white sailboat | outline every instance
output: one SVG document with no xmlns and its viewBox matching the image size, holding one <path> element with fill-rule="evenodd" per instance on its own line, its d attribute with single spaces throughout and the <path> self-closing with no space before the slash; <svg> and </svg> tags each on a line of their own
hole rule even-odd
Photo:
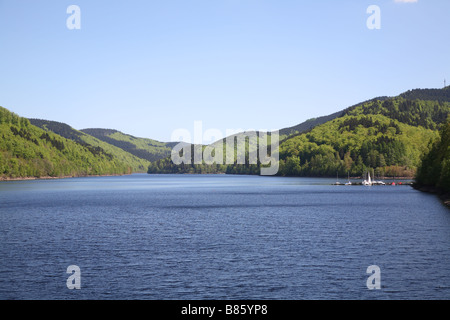
<svg viewBox="0 0 450 320">
<path fill-rule="evenodd" d="M 341 185 L 340 181 L 339 183 L 338 173 L 337 172 L 337 176 L 336 183 L 333 185 Z"/>
<path fill-rule="evenodd" d="M 363 181 L 362 184 L 362 185 L 367 186 L 372 186 L 373 184 L 372 180 L 371 179 L 370 173 L 368 173 L 368 179 Z"/>
<path fill-rule="evenodd" d="M 352 181 L 351 183 L 349 176 L 349 172 L 348 175 L 348 182 L 344 184 L 347 185 L 352 185 Z"/>
</svg>

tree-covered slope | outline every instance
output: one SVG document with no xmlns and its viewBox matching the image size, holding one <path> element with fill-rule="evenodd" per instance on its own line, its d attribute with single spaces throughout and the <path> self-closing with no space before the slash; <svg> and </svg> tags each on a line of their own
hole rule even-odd
<svg viewBox="0 0 450 320">
<path fill-rule="evenodd" d="M 323 124 L 330 121 L 343 116 L 349 111 L 368 102 L 375 101 L 383 101 L 388 99 L 388 97 L 379 97 L 368 101 L 362 102 L 343 110 L 334 113 L 326 116 L 322 116 L 317 118 L 313 118 L 294 126 L 286 128 L 280 129 L 279 132 L 281 140 L 285 140 L 285 138 L 303 133 L 311 130 L 315 127 Z"/>
<path fill-rule="evenodd" d="M 81 143 L 83 143 L 83 138 L 82 140 L 83 133 L 79 131 L 74 129 L 70 126 L 64 123 L 59 122 L 55 121 L 38 119 L 28 118 L 31 124 L 47 131 L 51 131 L 65 138 Z"/>
<path fill-rule="evenodd" d="M 450 86 L 448 86 L 442 89 L 418 89 L 410 90 L 400 95 L 400 97 L 411 100 L 417 100 L 415 99 L 422 100 L 434 101 L 445 102 L 450 102 Z"/>
<path fill-rule="evenodd" d="M 353 110 L 362 106 L 366 106 L 371 103 L 382 103 L 387 100 L 390 100 L 396 97 L 392 97 L 382 96 L 384 97 L 379 97 L 366 101 L 362 102 L 330 115 L 320 117 L 311 119 L 297 125 L 291 127 L 280 129 L 280 136 L 283 140 L 287 137 L 300 134 L 310 130 L 317 126 L 345 115 Z M 402 98 L 411 102 L 415 100 L 446 102 L 450 102 L 450 85 L 442 89 L 418 89 L 410 90 L 399 95 L 398 98 Z"/>
<path fill-rule="evenodd" d="M 420 162 L 421 155 L 428 150 L 427 146 L 430 139 L 434 139 L 437 134 L 434 130 L 408 125 L 382 115 L 357 114 L 344 116 L 317 127 L 308 133 L 297 136 L 283 142 L 280 147 L 280 169 L 279 174 L 284 175 L 313 176 L 334 176 L 338 174 L 343 175 L 362 176 L 368 169 L 373 169 L 376 176 L 412 176 Z"/>
<path fill-rule="evenodd" d="M 110 129 L 83 129 L 81 131 L 100 140 L 117 147 L 139 158 L 149 161 L 155 161 L 169 156 L 172 148 L 176 143 L 167 143 L 145 138 L 138 138 L 131 135 L 125 134 L 119 131 Z"/>
<path fill-rule="evenodd" d="M 450 86 L 443 89 L 420 89 L 409 91 L 397 97 L 391 98 L 383 97 L 370 100 L 345 109 L 341 115 L 302 134 L 295 135 L 283 141 L 280 146 L 280 175 L 331 176 L 336 174 L 345 175 L 349 173 L 357 177 L 371 168 L 372 173 L 381 176 L 413 176 L 420 163 L 421 156 L 428 151 L 428 142 L 437 136 L 437 130 L 446 120 L 450 112 Z"/>
<path fill-rule="evenodd" d="M 428 151 L 429 141 L 436 138 L 438 129 L 445 121 L 450 113 L 450 103 L 445 101 L 445 88 L 440 95 L 436 93 L 435 97 L 443 98 L 431 101 L 417 100 L 410 100 L 400 97 L 379 100 L 375 99 L 347 109 L 343 116 L 316 127 L 309 132 L 286 140 L 280 145 L 280 175 L 303 175 L 314 176 L 342 174 L 361 175 L 370 168 L 378 176 L 413 176 L 420 163 L 421 156 Z"/>
<path fill-rule="evenodd" d="M 430 100 L 411 100 L 401 97 L 393 98 L 383 101 L 377 100 L 373 100 L 367 103 L 347 110 L 343 115 L 349 115 L 372 114 L 376 115 L 380 114 L 408 125 L 417 126 L 421 126 L 425 128 L 436 130 L 440 124 L 445 122 L 450 111 L 450 102 L 446 101 Z M 445 90 L 440 91 L 445 92 Z"/>
<path fill-rule="evenodd" d="M 281 129 L 279 133 L 283 137 L 289 137 L 289 136 L 298 134 L 311 130 L 315 127 L 337 118 L 341 116 L 344 111 L 340 111 L 330 115 L 306 120 L 306 121 L 292 127 L 285 128 Z"/>
<path fill-rule="evenodd" d="M 280 164 L 278 175 L 295 176 L 329 176 L 344 175 L 360 176 L 369 170 L 378 176 L 405 176 L 412 177 L 420 164 L 421 156 L 429 150 L 429 142 L 437 137 L 437 131 L 450 114 L 450 103 L 447 97 L 448 88 L 442 89 L 418 90 L 392 98 L 385 97 L 377 98 L 360 103 L 335 114 L 309 121 L 294 127 L 281 130 L 284 137 L 280 144 Z M 171 163 L 170 157 L 152 164 L 149 168 L 149 173 L 163 172 L 216 173 L 221 172 L 243 174 L 257 174 L 259 170 L 258 165 L 245 164 L 217 165 L 209 165 L 204 164 L 176 166 Z M 421 100 L 417 97 L 425 97 L 433 100 Z M 415 99 L 408 99 L 403 96 L 408 96 Z"/>
<path fill-rule="evenodd" d="M 450 118 L 442 128 L 439 136 L 432 145 L 430 151 L 424 155 L 421 165 L 419 167 L 416 178 L 416 182 L 418 186 L 435 187 L 450 193 Z"/>
<path fill-rule="evenodd" d="M 50 131 L 46 131 L 31 124 L 28 119 L 19 116 L 0 106 L 0 179 L 35 177 L 53 177 L 99 175 L 120 174 L 125 174 L 131 171 L 128 165 L 120 161 L 103 149 L 89 145 L 84 145 L 69 139 L 60 136 Z"/>
<path fill-rule="evenodd" d="M 30 123 L 45 130 L 51 131 L 61 136 L 74 141 L 85 146 L 99 148 L 109 154 L 110 154 L 120 161 L 127 164 L 131 168 L 133 172 L 145 172 L 150 164 L 150 161 L 138 157 L 116 146 L 103 141 L 83 132 L 77 130 L 64 123 L 53 121 L 37 119 L 29 119 Z"/>
</svg>

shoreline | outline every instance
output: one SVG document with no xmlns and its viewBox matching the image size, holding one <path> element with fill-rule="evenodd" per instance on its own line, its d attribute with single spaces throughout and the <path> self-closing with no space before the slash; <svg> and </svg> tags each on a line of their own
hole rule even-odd
<svg viewBox="0 0 450 320">
<path fill-rule="evenodd" d="M 437 195 L 445 206 L 450 209 L 450 193 L 445 191 L 442 189 L 437 187 L 431 186 L 426 186 L 414 184 L 413 183 L 412 187 L 417 190 L 423 192 L 429 193 Z"/>
<path fill-rule="evenodd" d="M 157 174 L 164 175 L 164 173 L 158 173 L 136 172 L 131 173 L 117 174 L 91 175 L 75 175 L 52 177 L 53 176 L 31 177 L 20 177 L 16 178 L 6 177 L 0 177 L 0 182 L 5 181 L 20 181 L 43 180 L 47 180 L 66 179 L 70 178 L 93 177 L 104 177 L 121 176 L 130 175 L 135 173 L 150 174 L 148 175 Z M 215 173 L 207 173 L 203 174 L 195 173 L 166 173 L 169 174 L 192 175 L 231 175 L 249 175 L 247 174 L 237 174 Z M 273 175 L 276 177 L 281 177 L 304 178 L 326 178 L 331 179 L 336 177 L 326 176 L 322 177 L 312 176 L 283 176 Z M 383 177 L 382 181 L 383 180 L 413 180 L 415 177 Z M 356 180 L 363 179 L 362 177 L 350 177 L 350 180 Z M 260 176 L 258 175 L 250 175 L 251 176 Z"/>
<path fill-rule="evenodd" d="M 134 174 L 132 173 L 127 173 L 123 174 L 115 174 L 93 175 L 84 175 L 64 176 L 54 177 L 50 176 L 38 177 L 20 177 L 16 178 L 6 177 L 0 177 L 0 182 L 17 181 L 22 181 L 45 180 L 54 180 L 74 178 L 104 177 L 126 176 Z M 416 183 L 405 183 L 401 184 L 395 184 L 400 185 L 410 186 L 419 191 L 434 194 L 438 196 L 441 201 L 446 207 L 450 209 L 450 193 L 436 187 L 430 186 L 417 185 Z M 411 180 L 414 178 L 406 177 L 396 177 L 395 180 Z M 359 183 L 355 183 L 351 185 L 362 185 Z M 340 185 L 346 185 L 344 184 L 337 184 Z M 389 186 L 391 184 L 385 184 Z M 211 175 L 216 175 L 214 174 L 208 174 Z M 351 178 L 352 179 L 358 179 L 356 178 Z M 139 173 L 138 171 L 134 173 Z M 314 176 L 310 178 L 315 178 Z"/>
<path fill-rule="evenodd" d="M 56 180 L 63 179 L 76 178 L 103 177 L 108 177 L 119 176 L 132 175 L 130 174 L 107 174 L 103 175 L 84 175 L 64 176 L 54 177 L 50 176 L 36 177 L 20 177 L 16 178 L 6 177 L 0 177 L 0 182 L 15 181 L 22 181 L 43 180 Z"/>
</svg>

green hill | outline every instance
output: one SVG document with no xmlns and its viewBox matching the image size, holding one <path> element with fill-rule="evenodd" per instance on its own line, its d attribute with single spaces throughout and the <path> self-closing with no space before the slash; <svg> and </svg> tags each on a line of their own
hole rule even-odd
<svg viewBox="0 0 450 320">
<path fill-rule="evenodd" d="M 300 134 L 310 130 L 317 126 L 345 115 L 354 109 L 373 102 L 382 102 L 394 98 L 392 97 L 383 96 L 359 103 L 344 110 L 329 115 L 311 119 L 297 125 L 291 127 L 280 129 L 280 137 L 287 137 Z M 401 94 L 398 97 L 413 101 L 416 100 L 432 101 L 445 102 L 450 102 L 450 85 L 442 89 L 414 89 Z"/>
<path fill-rule="evenodd" d="M 359 176 L 371 168 L 377 176 L 413 176 L 423 153 L 428 151 L 427 146 L 430 140 L 434 139 L 437 134 L 435 130 L 408 125 L 379 114 L 355 114 L 342 117 L 315 128 L 311 132 L 294 137 L 283 142 L 280 146 L 280 169 L 279 174 L 284 175 L 313 176 L 333 176 L 337 174 Z"/>
<path fill-rule="evenodd" d="M 418 89 L 410 90 L 400 95 L 400 97 L 411 100 L 417 100 L 415 99 L 422 100 L 434 101 L 445 102 L 450 102 L 450 86 L 448 86 L 442 89 Z"/>
<path fill-rule="evenodd" d="M 432 91 L 434 100 L 410 100 L 403 97 L 376 99 L 351 107 L 344 111 L 342 116 L 317 127 L 306 133 L 285 140 L 280 147 L 280 175 L 322 176 L 345 175 L 349 173 L 354 176 L 362 175 L 365 171 L 372 169 L 377 176 L 413 176 L 420 163 L 421 156 L 428 151 L 429 141 L 435 139 L 437 135 L 437 130 L 445 121 L 450 113 L 450 102 L 446 101 L 448 88 Z"/>
<path fill-rule="evenodd" d="M 118 160 L 126 164 L 131 168 L 132 172 L 145 172 L 150 164 L 150 161 L 138 157 L 116 146 L 103 141 L 83 132 L 77 130 L 64 123 L 53 121 L 37 119 L 29 119 L 31 124 L 41 128 L 55 133 L 63 137 L 74 141 L 84 146 L 98 148 L 113 156 Z"/>
<path fill-rule="evenodd" d="M 390 98 L 387 97 L 377 97 L 379 98 L 372 99 L 368 101 L 362 102 L 348 108 L 329 115 L 311 119 L 307 120 L 304 122 L 297 125 L 291 127 L 285 128 L 279 130 L 280 138 L 281 140 L 285 140 L 286 138 L 306 132 L 311 130 L 315 127 L 323 124 L 327 122 L 343 116 L 350 110 L 362 105 L 368 102 L 375 101 L 384 101 Z"/>
<path fill-rule="evenodd" d="M 443 148 L 429 143 L 439 138 L 439 129 L 444 130 L 441 141 L 446 141 L 445 124 L 450 112 L 450 86 L 443 89 L 421 89 L 411 90 L 396 97 L 381 97 L 366 101 L 330 115 L 309 120 L 296 126 L 281 130 L 279 175 L 292 176 L 324 176 L 347 175 L 358 176 L 369 170 L 378 176 L 413 176 L 420 166 L 418 177 L 424 181 L 436 179 L 436 172 L 425 167 L 431 163 L 440 168 L 440 177 L 445 177 L 444 171 L 448 169 L 444 158 L 440 167 L 428 157 L 438 158 L 435 149 L 446 155 Z M 178 143 L 166 143 L 128 135 L 116 130 L 104 129 L 94 129 L 76 130 L 66 124 L 47 120 L 26 119 L 0 107 L 0 178 L 81 176 L 88 175 L 120 174 L 134 172 L 165 173 L 209 173 L 260 174 L 260 163 L 250 164 L 247 160 L 242 164 L 198 164 L 175 166 L 170 157 L 171 150 Z M 246 139 L 245 146 L 246 157 L 257 150 L 258 145 Z M 240 133 L 231 137 L 237 140 L 249 133 Z M 424 154 L 432 155 L 425 157 L 421 168 L 421 160 Z M 445 187 L 445 182 L 439 182 L 439 186 Z M 212 146 L 199 146 L 202 150 Z M 234 153 L 236 159 L 237 148 L 235 144 Z"/>
<path fill-rule="evenodd" d="M 130 173 L 131 169 L 128 165 L 118 160 L 111 154 L 101 148 L 81 143 L 68 139 L 49 131 L 44 130 L 31 124 L 29 120 L 15 114 L 4 108 L 0 107 L 0 179 L 9 179 L 31 177 L 54 177 L 100 175 L 123 174 Z"/>
<path fill-rule="evenodd" d="M 359 176 L 370 170 L 378 176 L 414 176 L 423 154 L 429 151 L 429 142 L 438 136 L 438 130 L 450 113 L 449 87 L 442 89 L 433 89 L 413 90 L 393 98 L 381 97 L 357 104 L 334 114 L 305 122 L 297 126 L 280 130 L 284 138 L 280 144 L 280 166 L 278 174 L 288 176 L 344 176 L 348 174 Z M 221 172 L 243 174 L 259 174 L 259 165 L 240 165 L 234 164 L 225 166 L 200 164 L 187 166 L 174 166 L 168 158 L 151 164 L 148 173 L 163 172 L 217 173 Z M 420 100 L 420 96 L 431 100 Z"/>
<path fill-rule="evenodd" d="M 170 155 L 172 148 L 178 143 L 167 143 L 145 138 L 138 138 L 131 135 L 125 134 L 119 131 L 110 129 L 83 129 L 82 132 L 94 137 L 109 144 L 117 147 L 139 158 L 149 161 L 155 161 L 166 157 Z"/>
</svg>

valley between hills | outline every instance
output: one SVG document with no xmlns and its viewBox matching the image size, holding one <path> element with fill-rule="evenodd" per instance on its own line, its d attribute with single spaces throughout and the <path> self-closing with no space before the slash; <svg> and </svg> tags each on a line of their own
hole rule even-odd
<svg viewBox="0 0 450 320">
<path fill-rule="evenodd" d="M 277 176 L 324 177 L 346 176 L 359 177 L 368 172 L 374 177 L 416 177 L 420 184 L 450 190 L 450 155 L 448 151 L 450 102 L 450 86 L 442 89 L 414 89 L 394 97 L 377 97 L 326 116 L 308 120 L 295 126 L 280 129 L 279 168 Z M 23 118 L 7 109 L 0 107 L 0 180 L 7 180 L 131 174 L 138 172 L 156 173 L 225 174 L 259 174 L 260 164 L 186 164 L 176 165 L 171 161 L 171 150 L 178 142 L 162 142 L 147 138 L 139 138 L 116 130 L 95 128 L 78 130 L 67 124 L 48 120 Z M 247 145 L 247 155 L 252 146 Z"/>
</svg>

